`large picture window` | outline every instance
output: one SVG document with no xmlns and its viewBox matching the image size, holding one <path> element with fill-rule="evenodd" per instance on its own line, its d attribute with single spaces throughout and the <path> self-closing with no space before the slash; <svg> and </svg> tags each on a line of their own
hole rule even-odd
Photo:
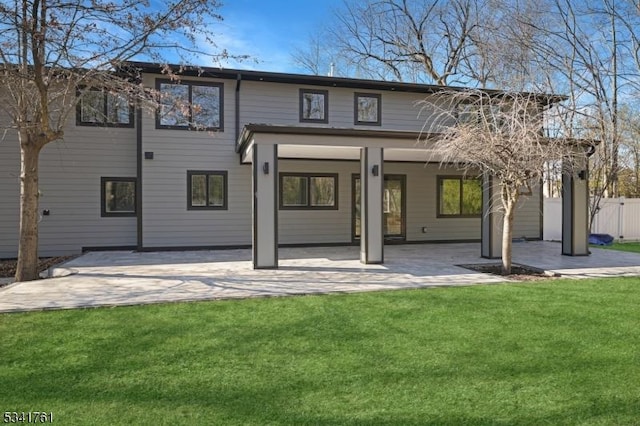
<svg viewBox="0 0 640 426">
<path fill-rule="evenodd" d="M 156 84 L 160 95 L 160 106 L 157 114 L 156 127 L 168 129 L 192 129 L 223 130 L 223 85 L 219 83 L 212 83 L 183 81 L 179 83 L 166 80 L 158 80 Z"/>
<path fill-rule="evenodd" d="M 377 94 L 359 93 L 354 93 L 354 124 L 359 125 L 381 125 L 381 95 Z"/>
<path fill-rule="evenodd" d="M 79 92 L 79 98 L 76 113 L 76 123 L 79 125 L 113 127 L 133 127 L 134 119 L 134 113 L 133 108 L 125 96 L 96 89 L 91 89 L 83 92 Z"/>
<path fill-rule="evenodd" d="M 188 210 L 227 210 L 227 171 L 187 171 Z"/>
<path fill-rule="evenodd" d="M 338 178 L 337 174 L 313 174 L 291 173 L 280 173 L 280 209 L 338 209 L 337 194 L 337 184 Z"/>
<path fill-rule="evenodd" d="M 101 217 L 124 217 L 136 215 L 136 178 L 112 177 L 103 177 L 101 180 Z"/>
<path fill-rule="evenodd" d="M 482 189 L 481 180 L 476 178 L 468 178 L 456 176 L 440 176 L 438 179 L 438 217 L 479 217 L 482 212 Z"/>
<path fill-rule="evenodd" d="M 300 122 L 307 122 L 328 123 L 328 91 L 322 90 L 300 89 Z"/>
</svg>

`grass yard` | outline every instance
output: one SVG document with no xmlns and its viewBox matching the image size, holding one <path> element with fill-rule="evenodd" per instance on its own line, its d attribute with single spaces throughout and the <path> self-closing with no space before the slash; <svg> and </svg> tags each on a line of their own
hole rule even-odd
<svg viewBox="0 0 640 426">
<path fill-rule="evenodd" d="M 615 242 L 610 246 L 592 246 L 599 248 L 615 250 L 623 251 L 640 253 L 640 242 L 625 242 L 623 243 Z"/>
<path fill-rule="evenodd" d="M 346 295 L 310 296 L 0 315 L 0 408 L 4 411 L 53 411 L 56 424 L 348 424 L 506 425 L 521 424 L 639 425 L 640 419 L 640 278 L 590 280 L 557 280 L 534 283 L 399 291 Z"/>
</svg>

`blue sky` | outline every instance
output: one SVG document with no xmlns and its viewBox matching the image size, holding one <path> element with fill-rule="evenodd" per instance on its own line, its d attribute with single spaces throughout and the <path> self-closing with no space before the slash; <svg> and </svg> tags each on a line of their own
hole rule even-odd
<svg viewBox="0 0 640 426">
<path fill-rule="evenodd" d="M 218 42 L 219 47 L 225 48 L 232 54 L 248 54 L 256 61 L 237 63 L 230 61 L 221 65 L 230 68 L 255 69 L 269 71 L 297 73 L 304 71 L 296 67 L 291 58 L 291 54 L 296 46 L 304 46 L 308 36 L 322 26 L 325 21 L 331 19 L 332 10 L 341 5 L 343 0 L 227 0 L 219 11 L 225 21 L 216 25 L 215 33 L 219 33 Z"/>
</svg>

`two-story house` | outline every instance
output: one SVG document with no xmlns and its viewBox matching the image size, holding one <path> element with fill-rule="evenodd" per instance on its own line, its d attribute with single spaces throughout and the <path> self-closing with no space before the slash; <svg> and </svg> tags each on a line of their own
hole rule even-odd
<svg viewBox="0 0 640 426">
<path fill-rule="evenodd" d="M 179 82 L 168 80 L 156 64 L 134 63 L 141 71 L 142 83 L 195 105 L 176 112 L 168 101 L 154 114 L 135 109 L 103 92 L 91 93 L 80 101 L 75 119 L 70 121 L 63 140 L 50 143 L 41 154 L 40 187 L 40 255 L 58 255 L 98 249 L 163 250 L 168 249 L 254 247 L 254 267 L 277 267 L 277 245 L 360 245 L 362 262 L 383 262 L 384 243 L 403 243 L 483 241 L 483 256 L 500 255 L 490 242 L 496 239 L 496 225 L 483 202 L 482 181 L 463 177 L 457 169 L 429 161 L 428 143 L 421 131 L 428 116 L 417 103 L 440 91 L 441 86 L 213 68 L 184 71 Z M 0 144 L 0 258 L 17 256 L 20 151 L 14 135 L 7 134 Z M 514 237 L 542 238 L 541 191 L 524 196 L 516 216 Z M 586 254 L 581 231 L 571 238 L 579 242 L 572 254 Z M 567 212 L 579 218 L 585 208 L 578 199 L 579 213 Z M 190 128 L 193 121 L 207 130 Z M 569 225 L 571 233 L 582 226 Z"/>
</svg>

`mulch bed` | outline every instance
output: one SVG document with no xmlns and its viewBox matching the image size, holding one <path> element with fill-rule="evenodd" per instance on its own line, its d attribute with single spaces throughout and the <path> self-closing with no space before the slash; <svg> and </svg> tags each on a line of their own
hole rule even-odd
<svg viewBox="0 0 640 426">
<path fill-rule="evenodd" d="M 544 272 L 543 270 L 525 265 L 517 264 L 512 264 L 511 273 L 510 275 L 502 275 L 502 263 L 488 263 L 486 264 L 457 265 L 477 272 L 487 273 L 502 276 L 511 280 L 524 281 L 530 281 L 543 280 L 556 278 L 560 275 L 551 275 Z"/>
<path fill-rule="evenodd" d="M 73 258 L 73 256 L 60 256 L 56 257 L 40 258 L 38 267 L 40 272 L 44 271 L 53 266 Z M 0 278 L 9 278 L 15 276 L 16 270 L 17 260 L 0 260 Z"/>
</svg>

